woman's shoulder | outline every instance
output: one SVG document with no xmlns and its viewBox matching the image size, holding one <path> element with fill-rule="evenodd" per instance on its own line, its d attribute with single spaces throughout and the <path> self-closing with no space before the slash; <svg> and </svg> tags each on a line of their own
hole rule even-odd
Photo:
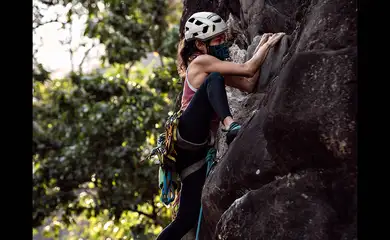
<svg viewBox="0 0 390 240">
<path fill-rule="evenodd" d="M 209 61 L 210 61 L 210 60 L 213 56 L 206 54 L 200 54 L 194 58 L 190 63 L 194 63 L 196 64 L 203 63 Z"/>
<path fill-rule="evenodd" d="M 199 58 L 200 57 L 205 56 L 203 55 L 207 55 L 208 54 L 204 54 L 200 52 L 196 52 L 194 53 L 189 57 L 189 61 L 190 63 Z"/>
</svg>

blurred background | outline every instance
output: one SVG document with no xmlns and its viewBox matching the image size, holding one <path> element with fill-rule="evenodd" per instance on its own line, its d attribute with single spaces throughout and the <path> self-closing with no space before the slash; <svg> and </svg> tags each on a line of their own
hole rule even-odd
<svg viewBox="0 0 390 240">
<path fill-rule="evenodd" d="M 176 99 L 181 88 L 176 66 L 177 44 L 179 40 L 178 26 L 182 11 L 181 0 L 84 0 L 80 1 L 56 0 L 33 0 L 33 190 L 33 239 L 67 239 L 71 240 L 92 239 L 153 239 L 171 220 L 172 212 L 159 201 L 158 167 L 149 161 L 139 164 L 154 146 L 168 113 L 174 111 Z"/>
</svg>

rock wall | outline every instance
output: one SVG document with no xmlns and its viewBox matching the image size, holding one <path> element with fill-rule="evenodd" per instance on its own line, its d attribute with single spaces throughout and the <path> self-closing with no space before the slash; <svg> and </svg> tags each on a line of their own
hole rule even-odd
<svg viewBox="0 0 390 240">
<path fill-rule="evenodd" d="M 357 239 L 356 225 L 357 209 L 356 183 L 357 179 L 356 143 L 357 83 L 356 71 L 357 57 L 357 1 L 345 0 L 334 1 L 326 0 L 218 0 L 201 0 L 193 1 L 185 0 L 181 28 L 189 16 L 196 11 L 215 11 L 228 20 L 230 40 L 234 43 L 230 49 L 233 62 L 243 62 L 250 58 L 263 32 L 283 32 L 287 34 L 275 48 L 270 51 L 262 67 L 256 93 L 249 94 L 227 87 L 229 101 L 234 117 L 243 124 L 242 130 L 228 149 L 224 142 L 224 133 L 218 132 L 218 162 L 207 180 L 202 194 L 203 216 L 200 239 L 343 239 Z"/>
</svg>

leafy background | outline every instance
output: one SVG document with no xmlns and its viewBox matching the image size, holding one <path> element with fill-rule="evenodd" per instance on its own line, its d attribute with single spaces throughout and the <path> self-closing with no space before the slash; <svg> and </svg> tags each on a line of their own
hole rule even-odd
<svg viewBox="0 0 390 240">
<path fill-rule="evenodd" d="M 34 38 L 33 73 L 33 228 L 34 239 L 153 239 L 171 220 L 171 210 L 160 203 L 157 179 L 157 166 L 152 162 L 139 163 L 146 155 L 154 144 L 168 114 L 174 110 L 176 99 L 181 88 L 176 66 L 176 50 L 179 37 L 178 26 L 182 10 L 182 3 L 177 0 L 85 0 L 79 1 L 33 0 L 33 35 L 37 36 L 40 30 L 50 25 L 56 27 L 56 34 L 63 36 L 60 41 L 61 47 L 66 50 L 70 63 L 70 70 L 61 76 L 57 74 L 39 58 L 45 39 L 45 32 Z M 102 52 L 96 60 L 99 65 L 91 68 L 91 53 Z M 63 57 L 53 52 L 50 56 L 54 59 Z M 73 29 L 81 27 L 82 31 L 77 35 Z"/>
</svg>

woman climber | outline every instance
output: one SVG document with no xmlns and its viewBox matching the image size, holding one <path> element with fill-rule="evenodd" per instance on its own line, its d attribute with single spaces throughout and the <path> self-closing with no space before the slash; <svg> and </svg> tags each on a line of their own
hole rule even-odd
<svg viewBox="0 0 390 240">
<path fill-rule="evenodd" d="M 175 171 L 182 176 L 182 171 L 200 160 L 205 159 L 208 149 L 207 143 L 210 138 L 210 132 L 215 135 L 220 120 L 226 132 L 226 142 L 229 146 L 240 129 L 240 125 L 234 121 L 228 104 L 225 85 L 231 86 L 247 92 L 252 92 L 259 75 L 259 69 L 269 50 L 280 40 L 284 33 L 268 34 L 263 34 L 252 58 L 243 64 L 239 64 L 225 61 L 230 55 L 226 43 L 226 36 L 227 26 L 224 20 L 215 13 L 207 12 L 199 12 L 192 15 L 185 24 L 185 39 L 180 42 L 178 49 L 178 67 L 180 75 L 185 79 L 181 104 L 182 113 L 178 122 L 178 138 L 190 147 L 180 147 L 180 143 L 175 145 L 176 154 Z M 179 240 L 192 228 L 196 225 L 199 215 L 199 210 L 201 206 L 201 195 L 206 176 L 207 166 L 203 163 L 199 169 L 182 179 L 179 208 L 175 220 L 166 227 L 158 236 L 157 240 Z"/>
</svg>

